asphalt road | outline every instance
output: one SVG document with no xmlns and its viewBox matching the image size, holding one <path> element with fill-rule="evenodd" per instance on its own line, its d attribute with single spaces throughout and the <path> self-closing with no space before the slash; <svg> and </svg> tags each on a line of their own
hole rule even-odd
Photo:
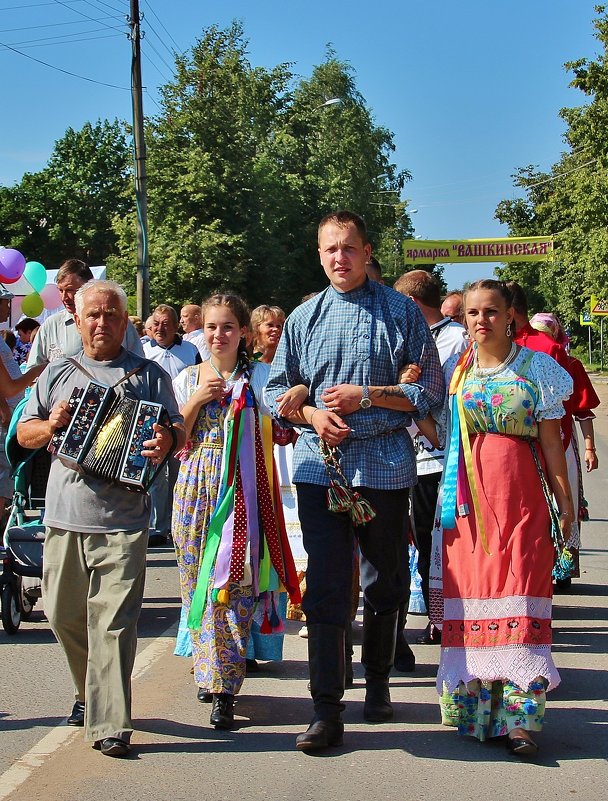
<svg viewBox="0 0 608 801">
<path fill-rule="evenodd" d="M 173 656 L 170 627 L 178 623 L 177 574 L 171 551 L 151 551 L 134 688 L 134 758 L 124 761 L 107 759 L 83 742 L 81 732 L 60 725 L 73 703 L 71 685 L 61 653 L 40 609 L 14 638 L 0 633 L 0 800 L 21 801 L 101 801 L 106 799 L 227 801 L 234 798 L 312 801 L 398 799 L 434 800 L 499 798 L 503 801 L 576 798 L 593 801 L 605 798 L 608 754 L 608 471 L 608 385 L 599 384 L 603 402 L 596 425 L 600 468 L 585 480 L 592 519 L 583 529 L 582 575 L 569 594 L 555 596 L 555 657 L 563 682 L 549 697 L 546 727 L 539 739 L 542 748 L 536 762 L 514 761 L 499 742 L 480 744 L 440 725 L 434 682 L 439 649 L 434 646 L 414 646 L 418 662 L 415 674 L 393 676 L 391 685 L 397 720 L 387 725 L 367 725 L 362 718 L 363 687 L 360 666 L 355 669 L 356 687 L 347 693 L 345 746 L 315 757 L 294 751 L 294 736 L 306 727 L 312 711 L 307 691 L 306 643 L 297 636 L 298 624 L 288 624 L 284 661 L 247 680 L 237 706 L 237 730 L 218 733 L 209 726 L 210 706 L 197 703 L 188 661 Z M 425 621 L 411 616 L 407 632 L 412 641 Z"/>
</svg>

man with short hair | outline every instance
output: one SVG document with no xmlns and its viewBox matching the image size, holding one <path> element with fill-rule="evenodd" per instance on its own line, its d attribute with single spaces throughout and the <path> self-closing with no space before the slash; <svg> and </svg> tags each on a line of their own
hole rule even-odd
<svg viewBox="0 0 608 801">
<path fill-rule="evenodd" d="M 173 380 L 185 367 L 202 362 L 194 343 L 184 341 L 178 334 L 178 318 L 174 308 L 166 304 L 159 304 L 152 313 L 152 339 L 144 344 L 144 355 L 161 366 Z M 152 510 L 150 522 L 149 543 L 150 547 L 161 547 L 169 544 L 171 532 L 171 524 L 173 492 L 179 470 L 179 462 L 172 456 L 151 489 Z"/>
<path fill-rule="evenodd" d="M 43 565 L 43 589 L 45 612 L 53 630 L 65 652 L 75 687 L 75 703 L 67 724 L 85 727 L 85 737 L 106 756 L 126 757 L 132 732 L 131 711 L 131 676 L 137 644 L 137 626 L 144 590 L 149 509 L 148 493 L 132 492 L 113 482 L 78 472 L 53 456 L 45 500 L 46 535 Z M 117 395 L 163 403 L 176 430 L 178 448 L 182 446 L 186 436 L 168 376 L 155 364 L 121 347 L 127 327 L 127 298 L 122 287 L 111 281 L 88 282 L 75 295 L 75 323 L 84 347 L 73 359 L 55 360 L 43 373 L 27 402 L 16 432 L 21 446 L 34 450 L 48 445 L 55 432 L 70 424 L 69 400 L 74 389 L 86 387 L 90 377 L 115 388 Z M 173 447 L 170 431 L 155 423 L 153 437 L 145 443 L 141 455 L 158 464 Z"/>
<path fill-rule="evenodd" d="M 266 395 L 273 412 L 279 417 L 277 398 L 290 387 L 305 383 L 310 395 L 299 411 L 284 420 L 302 429 L 294 449 L 293 473 L 304 545 L 308 554 L 307 587 L 302 606 L 307 620 L 311 696 L 316 710 L 310 727 L 295 740 L 298 750 L 313 751 L 341 743 L 344 727 L 342 722 L 345 655 L 345 626 L 349 624 L 355 535 L 361 552 L 361 584 L 364 600 L 362 660 L 365 670 L 366 693 L 363 717 L 373 723 L 393 719 L 388 677 L 393 663 L 398 608 L 409 596 L 409 569 L 404 521 L 408 505 L 408 488 L 416 482 L 415 458 L 407 427 L 412 417 L 424 416 L 443 401 L 443 378 L 434 341 L 416 305 L 393 290 L 367 278 L 366 265 L 372 253 L 364 221 L 356 214 L 345 210 L 327 215 L 319 225 L 318 240 L 320 260 L 331 286 L 291 312 L 286 324 L 272 365 Z M 328 510 L 328 473 L 319 449 L 320 439 L 336 451 L 344 477 L 375 510 L 375 517 L 355 528 L 348 513 Z M 421 363 L 422 373 L 418 384 L 399 384 L 401 369 L 412 362 Z"/>
<path fill-rule="evenodd" d="M 202 311 L 201 307 L 195 304 L 187 304 L 181 308 L 180 319 L 180 323 L 183 333 L 183 340 L 191 342 L 196 346 L 203 361 L 207 360 L 210 356 L 204 337 L 202 325 Z"/>
<path fill-rule="evenodd" d="M 27 363 L 28 367 L 47 364 L 55 360 L 76 355 L 82 350 L 82 341 L 74 320 L 75 306 L 74 297 L 79 288 L 89 281 L 95 280 L 89 266 L 83 261 L 76 259 L 68 259 L 59 268 L 56 278 L 56 283 L 61 295 L 64 309 L 48 317 L 42 324 L 35 338 L 29 353 Z M 143 349 L 138 335 L 133 325 L 129 321 L 122 346 L 138 355 L 143 356 Z"/>
<path fill-rule="evenodd" d="M 156 362 L 174 379 L 185 367 L 201 362 L 201 358 L 195 345 L 184 340 L 178 333 L 178 318 L 175 309 L 167 304 L 160 304 L 155 309 L 152 315 L 152 339 L 144 345 L 144 356 Z"/>
<path fill-rule="evenodd" d="M 412 490 L 413 532 L 415 545 L 418 551 L 418 571 L 420 575 L 422 591 L 427 610 L 430 614 L 429 587 L 429 575 L 431 563 L 432 537 L 439 484 L 444 464 L 444 450 L 436 447 L 420 432 L 414 423 L 410 428 L 416 459 L 418 481 Z M 393 289 L 415 301 L 429 327 L 437 348 L 442 367 L 452 355 L 461 353 L 466 349 L 468 342 L 465 328 L 441 312 L 441 286 L 436 277 L 424 270 L 411 270 L 398 278 Z M 416 639 L 417 644 L 437 644 L 441 642 L 441 632 L 429 623 L 424 633 Z M 406 620 L 406 608 L 401 608 L 400 613 L 395 667 L 399 669 L 400 649 L 407 651 L 403 646 L 404 638 L 403 630 Z"/>
<path fill-rule="evenodd" d="M 463 296 L 463 293 L 459 291 L 450 291 L 444 298 L 440 308 L 441 314 L 445 317 L 450 317 L 455 322 L 462 324 L 464 323 Z"/>
</svg>

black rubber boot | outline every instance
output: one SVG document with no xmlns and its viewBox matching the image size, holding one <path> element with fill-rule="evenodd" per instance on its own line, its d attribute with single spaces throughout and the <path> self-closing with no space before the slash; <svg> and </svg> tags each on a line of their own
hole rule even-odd
<svg viewBox="0 0 608 801">
<path fill-rule="evenodd" d="M 345 634 L 343 627 L 324 624 L 308 624 L 308 645 L 310 686 L 315 712 L 312 722 L 306 732 L 296 737 L 296 749 L 304 751 L 315 751 L 342 744 L 344 727 L 341 718 L 344 706 L 341 700 L 344 692 L 344 656 Z"/>
<path fill-rule="evenodd" d="M 399 608 L 397 620 L 395 653 L 394 658 L 394 669 L 401 673 L 409 673 L 415 671 L 415 656 L 405 637 L 405 632 L 404 630 L 407 619 L 407 604 L 402 604 Z"/>
<path fill-rule="evenodd" d="M 384 722 L 392 720 L 394 714 L 390 699 L 389 684 L 389 674 L 392 667 L 394 658 L 398 610 L 382 614 L 375 614 L 373 610 L 365 606 L 363 617 L 362 663 L 365 670 L 366 691 L 364 707 L 364 717 L 367 722 Z"/>
<path fill-rule="evenodd" d="M 210 723 L 217 729 L 231 729 L 234 725 L 234 695 L 225 693 L 217 694 L 213 693 L 212 708 L 210 718 Z"/>
</svg>

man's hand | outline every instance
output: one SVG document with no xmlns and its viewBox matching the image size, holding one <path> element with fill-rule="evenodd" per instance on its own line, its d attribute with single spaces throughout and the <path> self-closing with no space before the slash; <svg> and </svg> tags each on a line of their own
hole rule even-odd
<svg viewBox="0 0 608 801">
<path fill-rule="evenodd" d="M 160 463 L 169 452 L 173 444 L 173 438 L 170 431 L 166 428 L 156 423 L 152 426 L 155 433 L 155 438 L 143 442 L 144 448 L 141 453 L 142 456 L 149 458 L 154 463 Z"/>
<path fill-rule="evenodd" d="M 333 447 L 337 446 L 347 437 L 351 430 L 337 413 L 320 409 L 316 409 L 311 417 L 310 422 L 318 435 L 329 445 Z"/>
<path fill-rule="evenodd" d="M 329 388 L 322 393 L 321 399 L 329 410 L 338 414 L 344 415 L 350 414 L 360 409 L 360 403 L 363 393 L 363 387 L 349 384 L 341 384 Z"/>
<path fill-rule="evenodd" d="M 57 430 L 68 426 L 71 420 L 71 415 L 69 409 L 69 405 L 67 401 L 64 400 L 57 403 L 51 410 L 48 421 L 50 426 L 51 435 L 55 433 Z"/>
</svg>

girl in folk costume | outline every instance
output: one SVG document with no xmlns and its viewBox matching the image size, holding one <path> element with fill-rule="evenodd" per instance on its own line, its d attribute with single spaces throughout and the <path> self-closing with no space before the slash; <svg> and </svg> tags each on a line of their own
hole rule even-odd
<svg viewBox="0 0 608 801">
<path fill-rule="evenodd" d="M 250 365 L 244 347 L 250 313 L 242 300 L 234 295 L 214 295 L 202 305 L 204 335 L 210 354 L 209 361 L 184 369 L 173 383 L 190 441 L 181 456 L 182 462 L 174 493 L 173 533 L 180 576 L 183 611 L 190 633 L 195 681 L 199 688 L 198 700 L 212 694 L 211 724 L 218 728 L 230 728 L 234 723 L 234 696 L 239 692 L 245 675 L 245 658 L 256 601 L 262 593 L 284 587 L 295 601 L 299 601 L 299 588 L 285 530 L 272 456 L 272 423 L 261 396 L 269 368 L 262 364 Z M 263 622 L 269 631 L 282 624 L 271 609 Z"/>
<path fill-rule="evenodd" d="M 560 682 L 551 654 L 552 570 L 557 546 L 560 551 L 573 523 L 573 507 L 560 431 L 563 403 L 573 391 L 571 377 L 550 356 L 518 346 L 511 340 L 513 313 L 510 292 L 503 282 L 484 280 L 474 283 L 465 294 L 465 313 L 472 344 L 456 363 L 450 385 L 452 422 L 447 461 L 444 474 L 442 510 L 443 614 L 442 646 L 437 685 L 440 692 L 443 722 L 481 740 L 505 735 L 508 748 L 516 755 L 534 755 L 538 748 L 531 733 L 542 729 L 546 691 Z"/>
</svg>

